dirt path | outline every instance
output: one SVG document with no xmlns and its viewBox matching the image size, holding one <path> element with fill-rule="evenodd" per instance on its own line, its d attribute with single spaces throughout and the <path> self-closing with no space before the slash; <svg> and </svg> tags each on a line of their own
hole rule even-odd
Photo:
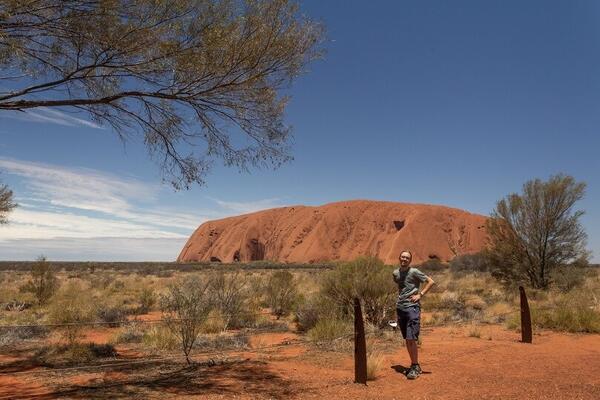
<svg viewBox="0 0 600 400">
<path fill-rule="evenodd" d="M 519 343 L 519 334 L 494 326 L 480 327 L 479 337 L 469 337 L 469 328 L 437 328 L 424 333 L 421 351 L 421 364 L 426 373 L 415 381 L 408 381 L 399 370 L 408 365 L 408 357 L 402 348 L 388 355 L 377 379 L 364 386 L 353 384 L 353 362 L 350 355 L 312 350 L 296 343 L 259 354 L 243 352 L 232 356 L 230 361 L 215 365 L 187 368 L 180 364 L 114 369 L 110 371 L 64 376 L 0 376 L 0 400 L 12 394 L 21 398 L 115 399 L 119 398 L 178 399 L 416 399 L 596 399 L 600 398 L 600 335 L 577 335 L 546 332 L 535 336 L 533 345 Z M 290 338 L 290 334 L 275 334 L 254 339 L 255 344 L 277 344 Z"/>
</svg>

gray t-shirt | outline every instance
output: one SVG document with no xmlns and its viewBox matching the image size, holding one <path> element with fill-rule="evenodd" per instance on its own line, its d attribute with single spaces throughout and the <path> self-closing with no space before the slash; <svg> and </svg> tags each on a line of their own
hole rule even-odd
<svg viewBox="0 0 600 400">
<path fill-rule="evenodd" d="M 410 296 L 419 292 L 420 283 L 427 281 L 427 276 L 418 269 L 411 267 L 404 271 L 400 268 L 393 270 L 393 280 L 397 283 L 399 292 L 397 303 L 397 308 L 403 308 L 401 309 L 420 304 L 411 301 Z"/>
</svg>

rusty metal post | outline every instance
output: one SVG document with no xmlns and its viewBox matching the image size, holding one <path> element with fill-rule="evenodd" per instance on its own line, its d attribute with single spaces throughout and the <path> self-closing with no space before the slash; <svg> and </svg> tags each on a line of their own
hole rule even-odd
<svg viewBox="0 0 600 400">
<path fill-rule="evenodd" d="M 522 342 L 527 343 L 532 343 L 532 329 L 530 309 L 524 287 L 519 285 L 520 299 L 521 325 L 522 338 Z"/>
<path fill-rule="evenodd" d="M 355 365 L 355 383 L 367 384 L 367 365 L 366 342 L 363 317 L 359 298 L 354 298 L 354 337 L 355 347 L 354 351 Z"/>
</svg>

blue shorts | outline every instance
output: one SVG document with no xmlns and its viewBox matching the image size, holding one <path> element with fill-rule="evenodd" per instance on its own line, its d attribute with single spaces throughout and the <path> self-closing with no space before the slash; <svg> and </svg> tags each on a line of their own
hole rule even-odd
<svg viewBox="0 0 600 400">
<path fill-rule="evenodd" d="M 418 340 L 419 335 L 420 331 L 420 307 L 417 305 L 406 308 L 397 308 L 398 325 L 399 325 L 402 335 L 405 340 Z"/>
</svg>

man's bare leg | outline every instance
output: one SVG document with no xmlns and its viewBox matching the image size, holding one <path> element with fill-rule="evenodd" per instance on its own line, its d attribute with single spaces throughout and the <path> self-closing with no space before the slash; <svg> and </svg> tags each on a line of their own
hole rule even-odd
<svg viewBox="0 0 600 400">
<path fill-rule="evenodd" d="M 407 349 L 411 360 L 411 364 L 413 365 L 418 364 L 418 352 L 417 341 L 415 340 L 405 340 Z"/>
</svg>

